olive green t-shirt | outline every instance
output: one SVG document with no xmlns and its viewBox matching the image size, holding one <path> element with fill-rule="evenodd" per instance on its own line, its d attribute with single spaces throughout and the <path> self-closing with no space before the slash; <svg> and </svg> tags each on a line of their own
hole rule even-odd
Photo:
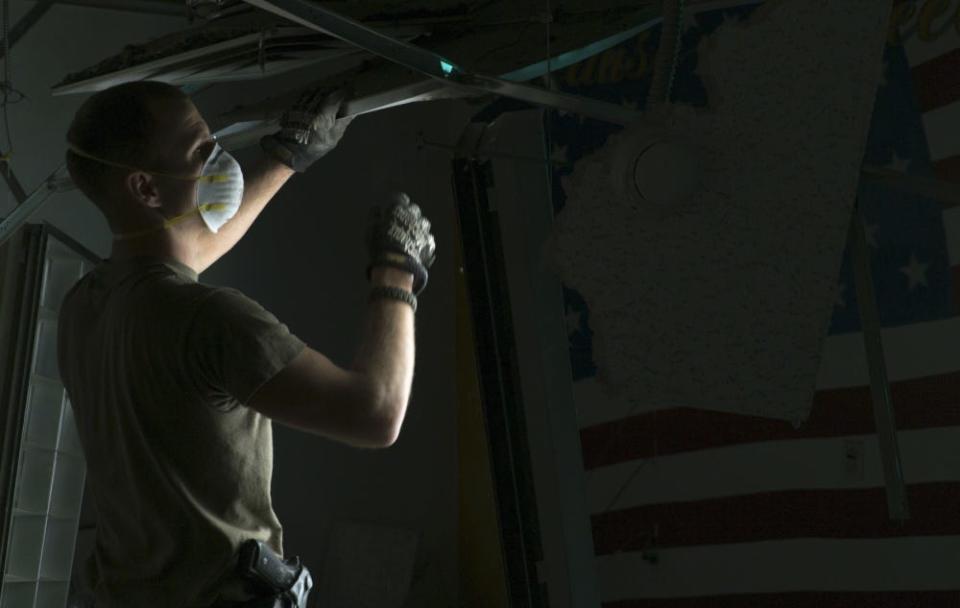
<svg viewBox="0 0 960 608">
<path fill-rule="evenodd" d="M 58 357 L 61 377 L 71 402 L 87 465 L 87 480 L 98 514 L 95 548 L 80 570 L 80 586 L 94 593 L 97 608 L 207 607 L 218 599 L 246 599 L 252 597 L 235 572 L 237 549 L 243 540 L 256 537 L 283 555 L 282 528 L 270 501 L 273 455 L 272 420 L 245 406 L 252 394 L 296 357 L 306 345 L 264 308 L 236 289 L 199 284 L 197 272 L 171 258 L 141 257 L 104 261 L 80 280 L 65 296 L 59 318 Z"/>
</svg>

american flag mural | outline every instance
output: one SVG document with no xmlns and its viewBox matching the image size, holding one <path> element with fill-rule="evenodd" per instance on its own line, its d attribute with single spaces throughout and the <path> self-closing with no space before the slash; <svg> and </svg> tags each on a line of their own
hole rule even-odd
<svg viewBox="0 0 960 608">
<path fill-rule="evenodd" d="M 899 526 L 889 519 L 858 310 L 848 249 L 838 281 L 839 291 L 822 359 L 811 416 L 798 427 L 776 420 L 688 408 L 669 408 L 636 414 L 604 397 L 596 384 L 589 310 L 573 285 L 564 288 L 576 404 L 601 601 L 605 608 L 714 607 L 960 607 L 960 286 L 960 208 L 862 181 L 858 197 L 865 220 L 911 518 Z M 960 0 L 914 0 L 895 3 L 864 163 L 960 184 Z M 659 27 L 557 74 L 555 85 L 563 90 L 643 109 L 651 80 L 651 67 L 659 42 Z M 687 15 L 672 102 L 709 108 L 708 90 L 695 74 L 698 42 L 727 20 L 745 20 L 760 3 L 687 0 Z M 618 127 L 568 114 L 552 113 L 547 124 L 554 157 L 567 163 L 554 171 L 554 209 L 559 212 L 566 201 L 559 177 L 571 173 L 577 161 L 599 148 Z"/>
</svg>

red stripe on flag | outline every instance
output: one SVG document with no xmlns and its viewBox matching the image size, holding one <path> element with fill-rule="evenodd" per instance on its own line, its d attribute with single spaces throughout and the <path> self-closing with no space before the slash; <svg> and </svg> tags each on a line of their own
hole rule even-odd
<svg viewBox="0 0 960 608">
<path fill-rule="evenodd" d="M 871 394 L 868 386 L 817 391 L 815 395 L 810 418 L 797 430 L 789 422 L 761 417 L 689 408 L 677 408 L 645 413 L 584 428 L 580 432 L 583 461 L 586 470 L 641 458 L 764 441 L 810 439 L 875 433 Z M 960 371 L 946 374 L 895 382 L 890 385 L 897 426 L 899 430 L 960 426 Z"/>
<path fill-rule="evenodd" d="M 957 155 L 939 160 L 933 163 L 935 174 L 938 179 L 949 182 L 960 184 L 960 155 Z"/>
<path fill-rule="evenodd" d="M 960 605 L 960 590 L 938 591 L 881 591 L 859 592 L 796 592 L 761 594 L 744 594 L 683 598 L 643 598 L 604 602 L 601 608 L 813 608 L 955 608 Z"/>
<path fill-rule="evenodd" d="M 913 67 L 911 73 L 919 106 L 920 112 L 924 113 L 941 107 L 960 99 L 960 49 L 955 49 L 935 58 Z"/>
<path fill-rule="evenodd" d="M 888 514 L 885 488 L 780 491 L 701 500 L 638 506 L 590 516 L 596 555 L 606 555 L 624 551 L 638 551 L 686 546 L 696 546 L 807 538 L 826 538 L 849 539 L 956 535 L 960 533 L 960 483 L 946 482 L 907 485 L 910 518 L 902 525 L 891 521 Z"/>
</svg>

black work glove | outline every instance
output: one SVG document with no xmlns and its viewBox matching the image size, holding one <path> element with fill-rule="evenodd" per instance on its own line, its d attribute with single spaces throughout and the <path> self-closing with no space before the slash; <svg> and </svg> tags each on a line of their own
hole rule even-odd
<svg viewBox="0 0 960 608">
<path fill-rule="evenodd" d="M 414 277 L 413 294 L 418 295 L 428 283 L 428 270 L 436 260 L 436 247 L 434 238 L 430 231 L 431 224 L 428 219 L 422 216 L 420 209 L 416 204 L 411 204 L 410 198 L 405 193 L 398 193 L 393 197 L 393 201 L 383 208 L 377 206 L 371 207 L 366 234 L 366 242 L 371 261 L 366 270 L 367 280 L 371 279 L 371 271 L 374 266 L 391 266 L 412 273 Z"/>
<path fill-rule="evenodd" d="M 265 152 L 299 173 L 303 173 L 315 162 L 335 148 L 343 136 L 346 129 L 356 116 L 345 118 L 337 118 L 337 114 L 347 94 L 347 90 L 342 88 L 331 91 L 327 86 L 305 91 L 295 104 L 282 115 L 280 121 L 280 131 L 263 137 L 260 141 L 261 146 Z"/>
</svg>

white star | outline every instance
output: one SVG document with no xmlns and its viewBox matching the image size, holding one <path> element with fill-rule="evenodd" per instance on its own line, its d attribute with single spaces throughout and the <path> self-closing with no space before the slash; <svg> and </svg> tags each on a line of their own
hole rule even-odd
<svg viewBox="0 0 960 608">
<path fill-rule="evenodd" d="M 566 323 L 569 336 L 579 331 L 580 316 L 580 312 L 576 311 L 569 311 L 566 316 Z"/>
<path fill-rule="evenodd" d="M 838 286 L 837 300 L 834 306 L 845 307 L 845 301 L 843 295 L 846 287 L 845 283 L 841 282 Z"/>
<path fill-rule="evenodd" d="M 925 274 L 929 264 L 921 264 L 917 259 L 915 254 L 911 254 L 910 263 L 906 266 L 899 268 L 908 278 L 909 282 L 908 290 L 911 291 L 918 285 L 928 286 Z"/>
<path fill-rule="evenodd" d="M 877 238 L 877 233 L 879 226 L 875 224 L 865 226 L 866 239 L 869 246 L 873 248 L 879 248 L 876 238 Z"/>
<path fill-rule="evenodd" d="M 894 149 L 892 161 L 886 166 L 886 168 L 899 173 L 907 173 L 907 169 L 911 161 L 910 159 L 901 158 L 897 155 Z"/>
</svg>

